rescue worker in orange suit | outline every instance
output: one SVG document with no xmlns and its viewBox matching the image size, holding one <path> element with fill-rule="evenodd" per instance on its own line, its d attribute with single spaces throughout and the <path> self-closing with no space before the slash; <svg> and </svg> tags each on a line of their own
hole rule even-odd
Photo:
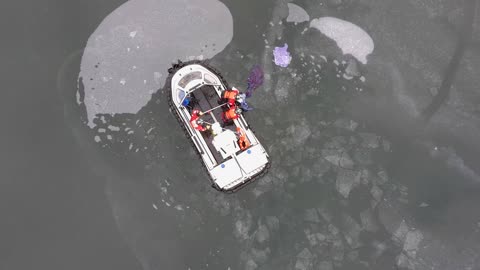
<svg viewBox="0 0 480 270">
<path fill-rule="evenodd" d="M 225 90 L 222 94 L 222 98 L 221 103 L 227 103 L 231 106 L 235 106 L 235 102 L 237 101 L 237 97 L 239 93 L 239 90 L 234 88 L 230 90 Z"/>
<path fill-rule="evenodd" d="M 238 107 L 234 106 L 230 106 L 229 109 L 228 109 L 222 113 L 222 118 L 225 124 L 227 124 L 231 123 L 234 119 L 238 119 L 241 113 L 242 113 L 242 109 Z"/>
<path fill-rule="evenodd" d="M 204 121 L 202 119 L 198 119 L 204 114 L 198 110 L 193 110 L 191 115 L 190 122 L 191 126 L 195 129 L 200 131 L 204 131 L 208 129 L 209 129 L 209 125 L 205 125 Z"/>
</svg>

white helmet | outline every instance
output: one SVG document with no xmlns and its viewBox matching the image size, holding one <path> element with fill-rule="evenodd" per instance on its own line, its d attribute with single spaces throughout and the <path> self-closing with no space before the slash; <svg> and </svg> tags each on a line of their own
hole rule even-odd
<svg viewBox="0 0 480 270">
<path fill-rule="evenodd" d="M 235 113 L 238 114 L 240 114 L 244 111 L 239 107 L 235 109 Z"/>
<path fill-rule="evenodd" d="M 217 122 L 213 124 L 211 128 L 212 129 L 212 133 L 215 135 L 221 133 L 222 131 L 222 129 L 219 123 Z"/>
</svg>

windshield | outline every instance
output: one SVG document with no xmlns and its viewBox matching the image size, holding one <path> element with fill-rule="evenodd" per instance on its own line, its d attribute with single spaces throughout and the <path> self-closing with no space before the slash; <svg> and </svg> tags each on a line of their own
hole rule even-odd
<svg viewBox="0 0 480 270">
<path fill-rule="evenodd" d="M 187 84 L 194 80 L 202 79 L 202 73 L 199 71 L 194 71 L 196 72 L 192 72 L 185 75 L 184 76 L 179 82 L 178 85 L 183 88 L 186 88 Z"/>
<path fill-rule="evenodd" d="M 186 94 L 186 92 L 182 89 L 178 88 L 177 90 L 178 94 L 178 100 L 181 101 L 182 101 Z"/>
</svg>

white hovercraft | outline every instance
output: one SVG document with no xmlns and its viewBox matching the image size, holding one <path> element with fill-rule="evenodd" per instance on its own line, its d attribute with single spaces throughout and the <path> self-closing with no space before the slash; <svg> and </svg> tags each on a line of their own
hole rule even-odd
<svg viewBox="0 0 480 270">
<path fill-rule="evenodd" d="M 169 75 L 166 84 L 171 87 L 168 92 L 170 110 L 174 114 L 197 151 L 212 181 L 212 187 L 218 190 L 226 192 L 234 192 L 249 183 L 265 174 L 270 166 L 269 156 L 242 115 L 228 124 L 223 124 L 222 115 L 223 106 L 219 106 L 221 94 L 224 90 L 231 89 L 217 70 L 200 61 L 179 62 L 169 69 Z M 200 118 L 211 125 L 210 130 L 202 131 L 194 129 L 190 123 L 191 115 L 193 110 L 198 110 L 206 113 Z M 238 138 L 239 130 L 248 144 L 241 147 Z M 187 105 L 185 99 L 190 100 Z"/>
</svg>

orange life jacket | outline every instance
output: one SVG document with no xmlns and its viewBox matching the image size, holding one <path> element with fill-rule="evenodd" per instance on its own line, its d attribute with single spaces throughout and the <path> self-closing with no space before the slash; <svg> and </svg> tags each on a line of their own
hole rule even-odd
<svg viewBox="0 0 480 270">
<path fill-rule="evenodd" d="M 237 90 L 225 90 L 223 96 L 223 98 L 230 100 L 231 99 L 235 100 L 237 95 L 238 95 L 239 91 Z"/>
<path fill-rule="evenodd" d="M 239 127 L 237 127 L 237 132 L 239 135 L 238 144 L 241 150 L 244 150 L 248 148 L 251 144 L 245 134 L 244 130 Z"/>
<path fill-rule="evenodd" d="M 226 101 L 230 106 L 234 106 L 236 101 L 236 98 L 239 93 L 239 91 L 235 89 L 231 90 L 225 90 L 222 96 L 225 103 Z"/>
<path fill-rule="evenodd" d="M 227 120 L 231 120 L 239 118 L 239 116 L 235 111 L 235 107 L 230 107 L 230 109 L 224 112 L 225 119 Z"/>
</svg>

